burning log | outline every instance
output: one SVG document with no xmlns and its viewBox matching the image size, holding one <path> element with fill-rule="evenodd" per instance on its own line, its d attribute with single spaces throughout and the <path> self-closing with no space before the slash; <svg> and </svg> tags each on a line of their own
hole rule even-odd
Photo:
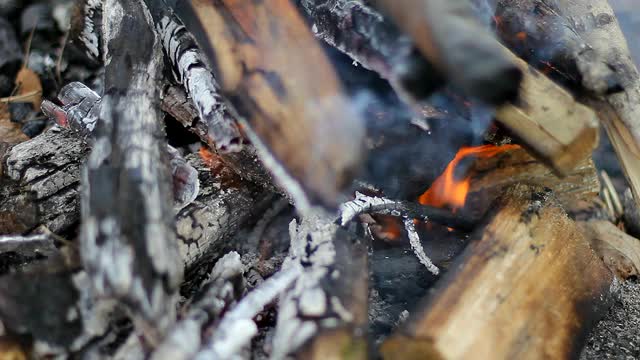
<svg viewBox="0 0 640 360">
<path fill-rule="evenodd" d="M 383 344 L 381 350 L 385 358 L 422 358 L 426 354 L 444 359 L 476 357 L 481 358 L 538 357 L 567 358 L 572 350 L 579 347 L 590 326 L 605 311 L 613 281 L 612 275 L 594 253 L 574 222 L 570 220 L 549 193 L 535 187 L 518 185 L 507 190 L 485 228 L 475 236 L 480 239 L 469 245 L 458 259 L 455 267 L 442 278 L 424 310 L 418 317 L 409 320 L 408 326 Z"/>
<path fill-rule="evenodd" d="M 161 47 L 149 18 L 136 16 L 149 10 L 139 0 L 105 1 L 103 8 L 103 31 L 105 70 L 105 95 L 102 99 L 99 124 L 96 130 L 96 138 L 83 175 L 81 251 L 84 266 L 93 281 L 93 297 L 116 299 L 127 305 L 135 323 L 150 344 L 157 344 L 175 319 L 175 293 L 182 277 L 182 268 L 175 239 L 169 168 L 163 153 L 166 146 L 159 120 L 159 83 L 162 67 Z M 131 33 L 137 34 L 139 41 L 133 42 L 128 39 Z"/>
<path fill-rule="evenodd" d="M 398 26 L 410 35 L 424 56 L 432 62 L 455 86 L 466 94 L 483 100 L 491 104 L 500 104 L 517 98 L 523 71 L 512 60 L 500 45 L 475 17 L 468 3 L 461 1 L 433 0 L 405 0 L 401 1 L 375 0 L 373 4 L 388 14 Z"/>
<path fill-rule="evenodd" d="M 213 72 L 220 81 L 223 92 L 242 116 L 239 120 L 250 141 L 256 146 L 260 157 L 277 180 L 293 198 L 299 210 L 303 211 L 308 208 L 312 201 L 334 206 L 338 204 L 339 190 L 347 185 L 354 170 L 359 166 L 362 155 L 363 129 L 358 117 L 346 102 L 338 80 L 329 62 L 291 3 L 284 0 L 277 0 L 267 3 L 253 1 L 240 4 L 232 1 L 209 2 L 195 1 L 178 3 L 177 10 L 184 23 L 194 35 L 210 60 Z"/>
</svg>

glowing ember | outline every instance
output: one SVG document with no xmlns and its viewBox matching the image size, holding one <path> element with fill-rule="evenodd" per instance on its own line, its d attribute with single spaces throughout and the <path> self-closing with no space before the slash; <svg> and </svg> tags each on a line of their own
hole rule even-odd
<svg viewBox="0 0 640 360">
<path fill-rule="evenodd" d="M 494 156 L 502 152 L 519 148 L 519 145 L 504 145 L 500 146 L 488 145 L 473 147 L 464 147 L 460 149 L 453 159 L 447 166 L 443 173 L 435 180 L 431 187 L 420 196 L 418 200 L 422 205 L 429 205 L 437 207 L 443 207 L 448 206 L 455 210 L 464 206 L 470 185 L 470 178 L 468 177 L 462 180 L 455 179 L 454 175 L 455 169 L 460 162 L 465 158 L 469 156 L 474 156 L 482 158 L 486 158 Z"/>
</svg>

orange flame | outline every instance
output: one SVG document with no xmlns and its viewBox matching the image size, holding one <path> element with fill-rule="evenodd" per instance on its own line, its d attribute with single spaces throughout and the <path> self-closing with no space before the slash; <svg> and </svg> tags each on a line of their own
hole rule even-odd
<svg viewBox="0 0 640 360">
<path fill-rule="evenodd" d="M 519 145 L 504 145 L 500 146 L 490 145 L 484 145 L 475 147 L 462 147 L 455 156 L 453 160 L 449 163 L 444 171 L 434 182 L 431 187 L 422 194 L 418 200 L 420 204 L 441 207 L 450 206 L 453 210 L 457 210 L 465 205 L 466 198 L 470 187 L 470 178 L 468 177 L 462 180 L 455 179 L 454 175 L 455 169 L 460 162 L 465 158 L 472 155 L 481 158 L 487 158 L 492 157 L 502 152 L 519 148 Z"/>
</svg>

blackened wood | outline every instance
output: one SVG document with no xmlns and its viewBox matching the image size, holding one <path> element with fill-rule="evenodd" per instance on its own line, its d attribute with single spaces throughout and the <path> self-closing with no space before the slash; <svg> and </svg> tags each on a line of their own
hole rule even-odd
<svg viewBox="0 0 640 360">
<path fill-rule="evenodd" d="M 372 4 L 390 16 L 397 26 L 410 35 L 424 56 L 438 68 L 454 86 L 471 96 L 492 104 L 500 104 L 517 98 L 522 72 L 505 53 L 497 41 L 475 17 L 470 4 L 464 1 L 434 0 L 373 0 Z"/>
<path fill-rule="evenodd" d="M 105 95 L 102 99 L 99 123 L 96 130 L 96 138 L 83 175 L 81 250 L 84 266 L 93 281 L 93 295 L 98 298 L 113 298 L 125 304 L 130 311 L 137 328 L 143 333 L 151 345 L 156 344 L 175 319 L 176 291 L 182 276 L 182 268 L 175 239 L 171 193 L 171 179 L 167 159 L 163 154 L 166 146 L 160 120 L 159 97 L 159 82 L 162 72 L 161 44 L 155 33 L 150 15 L 141 0 L 107 0 L 103 6 L 103 30 L 105 73 Z M 131 33 L 136 34 L 136 41 L 131 41 Z"/>
<path fill-rule="evenodd" d="M 529 0 L 502 0 L 497 2 L 495 17 L 497 33 L 503 42 L 521 57 L 536 67 L 541 68 L 563 82 L 574 86 L 579 85 L 598 94 L 604 94 L 620 91 L 621 87 L 619 76 L 607 63 L 602 55 L 591 47 L 575 30 L 570 20 L 562 16 L 557 1 Z"/>
<path fill-rule="evenodd" d="M 214 2 L 192 1 L 178 3 L 178 12 L 183 22 L 194 35 L 210 60 L 214 74 L 221 84 L 224 94 L 233 104 L 249 140 L 257 147 L 259 156 L 277 180 L 291 195 L 300 211 L 307 209 L 312 202 L 336 206 L 340 197 L 340 189 L 349 183 L 354 172 L 361 164 L 363 137 L 362 124 L 354 110 L 348 105 L 338 80 L 329 62 L 296 9 L 288 0 L 271 0 L 266 2 L 254 1 L 245 2 L 221 1 Z"/>
<path fill-rule="evenodd" d="M 443 76 L 419 52 L 410 38 L 399 30 L 389 19 L 385 19 L 377 10 L 363 2 L 343 0 L 298 0 L 299 7 L 303 9 L 312 25 L 312 30 L 316 36 L 350 56 L 355 61 L 368 69 L 376 72 L 389 81 L 396 91 L 403 97 L 409 97 L 409 101 L 423 100 L 444 84 Z"/>
</svg>

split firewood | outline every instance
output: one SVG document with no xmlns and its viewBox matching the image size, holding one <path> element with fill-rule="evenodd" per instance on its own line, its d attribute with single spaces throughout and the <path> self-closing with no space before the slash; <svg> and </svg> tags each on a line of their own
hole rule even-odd
<svg viewBox="0 0 640 360">
<path fill-rule="evenodd" d="M 496 40 L 475 17 L 469 3 L 462 1 L 432 0 L 406 0 L 400 1 L 376 0 L 371 3 L 388 14 L 397 26 L 410 35 L 424 56 L 432 62 L 451 82 L 453 86 L 461 90 L 466 94 L 483 100 L 491 104 L 500 104 L 517 98 L 523 71 L 512 60 Z"/>
<path fill-rule="evenodd" d="M 470 219 L 477 219 L 483 216 L 490 207 L 494 200 L 501 196 L 505 189 L 517 183 L 525 183 L 551 189 L 565 210 L 573 216 L 582 211 L 594 201 L 600 190 L 600 184 L 594 163 L 589 157 L 574 165 L 574 169 L 563 177 L 558 176 L 541 162 L 535 160 L 525 149 L 516 147 L 505 150 L 491 157 L 483 157 L 476 159 L 468 171 L 469 191 L 466 203 L 467 206 L 460 211 L 460 216 L 466 216 Z"/>
<path fill-rule="evenodd" d="M 215 76 L 220 81 L 223 93 L 233 104 L 246 135 L 258 150 L 260 158 L 276 179 L 295 201 L 298 210 L 305 211 L 313 202 L 337 207 L 341 189 L 349 183 L 352 175 L 361 164 L 364 130 L 358 115 L 347 103 L 339 82 L 328 60 L 295 8 L 289 1 L 277 0 L 264 3 L 257 1 L 238 3 L 231 1 L 210 2 L 194 1 L 178 2 L 177 9 L 181 19 L 196 38 L 209 58 Z"/>
<path fill-rule="evenodd" d="M 575 223 L 570 219 L 549 193 L 540 188 L 522 185 L 518 185 L 507 190 L 492 215 L 488 217 L 488 225 L 474 236 L 479 239 L 467 247 L 451 269 L 441 280 L 423 310 L 402 329 L 383 344 L 381 350 L 384 358 L 419 359 L 427 355 L 443 359 L 480 358 L 566 358 L 579 346 L 592 325 L 606 310 L 614 277 L 592 250 Z"/>
<path fill-rule="evenodd" d="M 574 166 L 589 156 L 598 144 L 599 129 L 596 115 L 587 107 L 579 103 L 567 92 L 541 73 L 531 67 L 511 53 L 506 50 L 511 57 L 512 61 L 522 69 L 524 75 L 520 89 L 520 97 L 515 103 L 502 106 L 497 110 L 496 119 L 521 140 L 530 149 L 555 170 L 559 175 L 566 175 L 571 172 Z"/>
<path fill-rule="evenodd" d="M 105 71 L 105 96 L 101 99 L 100 121 L 96 129 L 96 137 L 83 174 L 81 252 L 84 267 L 93 281 L 92 291 L 95 298 L 112 298 L 126 304 L 137 327 L 152 346 L 158 343 L 175 319 L 176 290 L 183 274 L 174 230 L 174 215 L 171 202 L 171 182 L 169 167 L 163 152 L 166 147 L 160 121 L 159 86 L 162 69 L 162 55 L 160 42 L 156 35 L 150 18 L 138 15 L 148 12 L 142 0 L 107 0 L 103 6 L 103 40 Z M 137 34 L 137 41 L 130 41 L 130 33 Z"/>
<path fill-rule="evenodd" d="M 622 279 L 626 279 L 640 275 L 640 241 L 621 230 L 609 221 L 596 220 L 581 222 L 579 224 L 584 233 L 586 238 L 590 241 L 592 247 L 612 272 Z"/>
<path fill-rule="evenodd" d="M 366 248 L 360 239 L 334 224 L 331 216 L 318 214 L 303 218 L 300 224 L 293 220 L 289 227 L 291 242 L 289 261 L 292 266 L 299 266 L 301 272 L 292 286 L 280 299 L 278 315 L 271 356 L 277 360 L 296 354 L 304 358 L 318 359 L 335 358 L 347 353 L 358 360 L 366 358 L 366 340 L 362 337 L 367 321 L 367 287 L 368 277 Z"/>
</svg>

